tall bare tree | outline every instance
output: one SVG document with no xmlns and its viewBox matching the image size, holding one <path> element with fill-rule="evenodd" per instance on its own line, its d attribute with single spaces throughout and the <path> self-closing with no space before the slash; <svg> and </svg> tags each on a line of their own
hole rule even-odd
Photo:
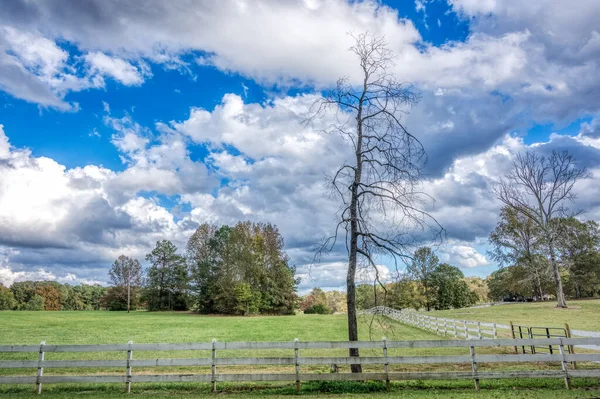
<svg viewBox="0 0 600 399">
<path fill-rule="evenodd" d="M 383 255 L 392 257 L 398 266 L 398 260 L 411 257 L 409 247 L 416 238 L 411 234 L 417 226 L 422 230 L 426 225 L 442 231 L 436 221 L 420 208 L 424 198 L 420 190 L 421 168 L 426 159 L 426 154 L 420 142 L 401 124 L 401 117 L 409 107 L 419 100 L 411 85 L 397 80 L 389 71 L 393 65 L 394 54 L 387 46 L 384 39 L 365 33 L 354 37 L 355 43 L 350 49 L 357 57 L 361 73 L 361 84 L 355 85 L 347 78 L 340 78 L 334 90 L 314 104 L 309 121 L 332 111 L 336 114 L 336 122 L 327 129 L 327 133 L 338 134 L 350 144 L 353 151 L 353 157 L 337 169 L 330 181 L 335 195 L 340 199 L 339 221 L 333 235 L 326 240 L 317 252 L 329 251 L 334 247 L 341 233 L 345 231 L 345 242 L 349 258 L 346 281 L 347 297 L 348 332 L 350 341 L 358 340 L 356 304 L 356 274 L 358 265 L 372 268 L 377 280 L 376 255 Z M 352 372 L 361 372 L 361 365 L 351 365 Z M 350 349 L 350 356 L 359 356 L 359 349 Z"/>
<path fill-rule="evenodd" d="M 540 230 L 551 268 L 554 281 L 557 303 L 557 307 L 566 308 L 567 304 L 565 300 L 556 249 L 556 243 L 560 229 L 560 217 L 573 216 L 566 204 L 575 199 L 574 186 L 577 181 L 585 177 L 587 173 L 585 168 L 580 169 L 576 167 L 576 159 L 566 151 L 562 152 L 553 151 L 550 156 L 539 155 L 531 151 L 522 154 L 518 154 L 513 164 L 512 170 L 506 177 L 499 180 L 494 189 L 497 197 L 505 204 L 531 220 Z"/>
</svg>

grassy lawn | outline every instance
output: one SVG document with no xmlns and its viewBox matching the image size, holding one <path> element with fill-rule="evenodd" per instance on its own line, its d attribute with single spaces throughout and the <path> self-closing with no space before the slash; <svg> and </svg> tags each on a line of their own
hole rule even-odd
<svg viewBox="0 0 600 399">
<path fill-rule="evenodd" d="M 463 320 L 470 320 L 508 324 L 511 320 L 515 323 L 530 326 L 559 327 L 564 327 L 564 323 L 568 323 L 572 329 L 600 331 L 600 300 L 585 300 L 581 301 L 568 301 L 569 309 L 560 309 L 556 307 L 554 302 L 526 303 L 509 304 L 472 309 L 461 309 L 431 312 L 430 315 L 438 317 L 445 317 Z"/>
<path fill-rule="evenodd" d="M 137 312 L 129 314 L 117 312 L 0 312 L 0 344 L 39 344 L 42 340 L 49 344 L 80 344 L 125 343 L 132 339 L 135 343 L 209 342 L 214 338 L 221 342 L 248 341 L 292 341 L 297 338 L 302 341 L 345 341 L 347 337 L 346 315 L 305 315 L 278 317 L 232 317 L 202 316 L 186 313 L 159 313 Z M 459 398 L 489 398 L 600 397 L 600 380 L 574 380 L 574 390 L 569 392 L 564 389 L 562 380 L 482 381 L 482 391 L 476 394 L 471 381 L 403 382 L 393 383 L 391 392 L 386 392 L 382 383 L 347 383 L 341 384 L 303 383 L 302 396 L 317 397 L 326 394 L 333 398 L 357 397 L 422 398 L 431 396 Z M 365 340 L 380 340 L 383 335 L 390 340 L 444 339 L 432 333 L 379 318 L 369 327 L 370 318 L 362 317 L 360 324 L 360 339 Z M 43 396 L 51 398 L 83 397 L 88 398 L 124 397 L 121 384 L 46 384 Z M 144 384 L 134 384 L 132 394 L 126 397 L 212 397 L 207 384 L 190 383 Z M 242 383 L 235 384 L 219 384 L 219 394 L 241 399 L 262 396 L 276 398 L 295 394 L 294 384 Z M 389 371 L 470 371 L 470 364 L 418 365 L 391 365 Z M 389 349 L 389 355 L 439 355 L 468 354 L 468 348 Z M 47 353 L 46 360 L 85 359 L 124 359 L 124 353 L 120 352 L 98 353 Z M 209 351 L 149 352 L 134 352 L 134 359 L 210 357 Z M 263 356 L 292 357 L 294 352 L 287 350 L 219 351 L 218 357 L 258 357 Z M 251 370 L 242 366 L 218 368 L 221 373 L 265 372 L 293 373 L 293 366 L 253 366 Z M 211 373 L 207 367 L 155 367 L 151 368 L 136 368 L 133 373 Z M 559 364 L 528 364 L 482 365 L 480 371 L 489 371 L 500 368 L 504 370 L 559 369 Z M 75 374 L 123 374 L 124 369 L 45 369 L 44 375 Z M 0 397 L 28 397 L 32 394 L 33 386 L 0 385 Z M 300 356 L 347 356 L 346 350 L 302 350 Z M 37 360 L 37 353 L 23 354 L 0 353 L 0 359 Z M 33 369 L 0 369 L 0 375 L 36 375 Z M 302 371 L 329 373 L 329 366 L 308 366 Z M 481 353 L 510 353 L 512 348 L 481 349 Z M 361 350 L 365 356 L 381 356 L 381 350 Z M 382 366 L 365 366 L 365 371 L 379 371 Z M 349 371 L 341 367 L 341 372 Z"/>
</svg>

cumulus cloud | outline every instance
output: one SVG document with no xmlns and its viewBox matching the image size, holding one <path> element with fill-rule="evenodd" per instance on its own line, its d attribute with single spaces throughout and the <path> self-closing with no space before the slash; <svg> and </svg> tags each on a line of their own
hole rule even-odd
<svg viewBox="0 0 600 399">
<path fill-rule="evenodd" d="M 117 57 L 112 57 L 100 52 L 91 52 L 84 55 L 84 58 L 88 64 L 92 72 L 111 77 L 116 80 L 127 86 L 135 86 L 143 83 L 144 79 L 139 69 L 127 61 Z"/>
<path fill-rule="evenodd" d="M 65 99 L 70 92 L 105 87 L 106 78 L 128 86 L 138 86 L 151 76 L 149 64 L 194 74 L 201 64 L 254 79 L 258 84 L 321 89 L 329 87 L 342 75 L 355 82 L 360 72 L 348 48 L 353 42 L 347 31 L 383 34 L 398 57 L 392 70 L 400 79 L 413 82 L 423 99 L 404 119 L 407 128 L 423 142 L 429 156 L 423 190 L 437 200 L 425 206 L 448 231 L 449 242 L 439 250 L 447 261 L 467 269 L 488 266 L 481 245 L 496 222 L 500 205 L 490 190 L 495 178 L 509 169 L 513 154 L 530 148 L 545 154 L 555 149 L 569 149 L 592 173 L 592 177 L 578 184 L 578 206 L 587 208 L 589 217 L 600 218 L 597 187 L 600 131 L 598 119 L 600 99 L 597 75 L 600 58 L 600 35 L 597 28 L 600 6 L 596 0 L 583 0 L 579 8 L 558 0 L 521 1 L 513 0 L 450 0 L 453 9 L 469 21 L 470 35 L 463 41 L 435 46 L 424 42 L 412 22 L 399 17 L 398 11 L 374 1 L 296 1 L 148 2 L 137 4 L 97 1 L 83 3 L 58 0 L 31 2 L 19 0 L 0 4 L 0 88 L 17 98 L 61 110 L 76 110 L 78 105 Z M 106 102 L 104 122 L 123 163 L 122 172 L 95 165 L 69 169 L 52 158 L 34 157 L 28 149 L 13 147 L 0 127 L 0 245 L 20 251 L 12 257 L 20 272 L 35 273 L 41 265 L 62 277 L 81 267 L 78 277 L 91 279 L 104 273 L 106 262 L 124 252 L 141 258 L 156 239 L 171 238 L 181 247 L 198 222 L 233 223 L 239 220 L 271 221 L 279 226 L 286 239 L 286 248 L 303 277 L 308 277 L 306 266 L 312 262 L 314 245 L 331 232 L 338 205 L 328 194 L 325 177 L 352 154 L 340 137 L 320 134 L 319 130 L 333 121 L 329 116 L 311 128 L 302 123 L 319 93 L 270 97 L 262 103 L 246 102 L 247 95 L 225 94 L 215 107 L 192 107 L 186 119 L 141 126 L 129 114 L 117 116 Z M 345 249 L 340 245 L 322 265 L 314 266 L 315 280 L 306 279 L 302 286 L 340 287 L 345 277 Z M 521 137 L 534 122 L 555 122 L 558 127 L 586 117 L 577 136 L 555 134 L 530 145 Z M 204 159 L 195 159 L 190 152 L 191 145 L 207 150 Z M 417 8 L 424 13 L 427 2 L 418 1 Z M 75 266 L 64 259 L 77 259 L 81 265 Z"/>
</svg>

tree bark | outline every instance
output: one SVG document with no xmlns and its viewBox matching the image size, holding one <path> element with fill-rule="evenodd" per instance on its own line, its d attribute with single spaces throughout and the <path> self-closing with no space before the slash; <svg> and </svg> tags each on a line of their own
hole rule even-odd
<svg viewBox="0 0 600 399">
<path fill-rule="evenodd" d="M 556 295 L 557 303 L 557 307 L 562 308 L 567 308 L 567 304 L 564 297 L 564 293 L 561 279 L 559 269 L 558 263 L 556 259 L 554 251 L 554 247 L 552 242 L 550 239 L 549 245 L 550 259 L 553 273 Z"/>
<path fill-rule="evenodd" d="M 359 231 L 358 220 L 358 189 L 361 182 L 362 168 L 362 137 L 363 133 L 362 118 L 362 107 L 367 87 L 367 82 L 368 76 L 365 70 L 365 76 L 363 86 L 363 92 L 359 102 L 357 115 L 356 119 L 357 123 L 357 139 L 355 151 L 356 159 L 356 167 L 354 175 L 354 179 L 351 190 L 350 217 L 350 227 L 351 233 L 350 242 L 349 265 L 347 275 L 347 293 L 348 327 L 349 341 L 358 341 L 358 327 L 356 309 L 356 292 L 355 279 L 357 266 L 358 244 L 358 235 Z M 362 369 L 361 364 L 351 364 L 351 371 L 354 373 L 361 373 Z M 359 357 L 359 348 L 349 348 L 349 357 Z"/>
<path fill-rule="evenodd" d="M 349 341 L 358 341 L 358 326 L 357 322 L 355 281 L 356 265 L 356 251 L 353 258 L 351 254 L 347 277 L 347 305 L 348 333 Z M 362 373 L 362 368 L 360 364 L 351 364 L 351 371 L 354 373 Z M 359 357 L 359 348 L 351 348 L 349 351 L 349 357 Z"/>
</svg>

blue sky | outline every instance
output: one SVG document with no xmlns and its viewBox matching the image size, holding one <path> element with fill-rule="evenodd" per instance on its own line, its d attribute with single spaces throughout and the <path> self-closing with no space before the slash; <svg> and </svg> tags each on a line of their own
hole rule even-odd
<svg viewBox="0 0 600 399">
<path fill-rule="evenodd" d="M 17 1 L 0 5 L 0 190 L 0 280 L 6 283 L 25 278 L 45 278 L 63 281 L 105 281 L 109 265 L 121 252 L 142 259 L 157 239 L 169 238 L 182 248 L 198 223 L 234 223 L 238 220 L 269 221 L 279 226 L 286 240 L 286 248 L 303 279 L 302 290 L 315 286 L 335 288 L 343 285 L 345 252 L 337 249 L 308 273 L 314 245 L 333 229 L 336 204 L 328 196 L 322 178 L 348 155 L 338 138 L 325 137 L 301 124 L 310 104 L 344 75 L 356 84 L 356 64 L 347 50 L 352 43 L 348 32 L 369 32 L 385 38 L 397 57 L 393 71 L 399 79 L 411 82 L 423 98 L 404 120 L 406 125 L 424 144 L 429 156 L 423 189 L 436 200 L 424 205 L 448 230 L 448 239 L 437 249 L 441 259 L 461 267 L 466 275 L 486 276 L 497 267 L 486 255 L 488 234 L 493 229 L 500 206 L 489 190 L 495 179 L 508 169 L 513 154 L 533 147 L 538 150 L 569 149 L 593 172 L 598 166 L 598 110 L 600 39 L 595 22 L 600 14 L 600 4 L 592 0 L 582 0 L 578 11 L 558 0 L 538 0 L 525 3 L 514 0 L 320 1 L 226 1 L 207 5 L 196 2 L 145 2 L 143 12 L 119 1 L 72 4 L 65 0 L 34 3 Z M 595 174 L 581 184 L 578 203 L 589 219 L 600 217 Z M 384 274 L 393 272 L 390 259 L 379 259 Z"/>
</svg>

